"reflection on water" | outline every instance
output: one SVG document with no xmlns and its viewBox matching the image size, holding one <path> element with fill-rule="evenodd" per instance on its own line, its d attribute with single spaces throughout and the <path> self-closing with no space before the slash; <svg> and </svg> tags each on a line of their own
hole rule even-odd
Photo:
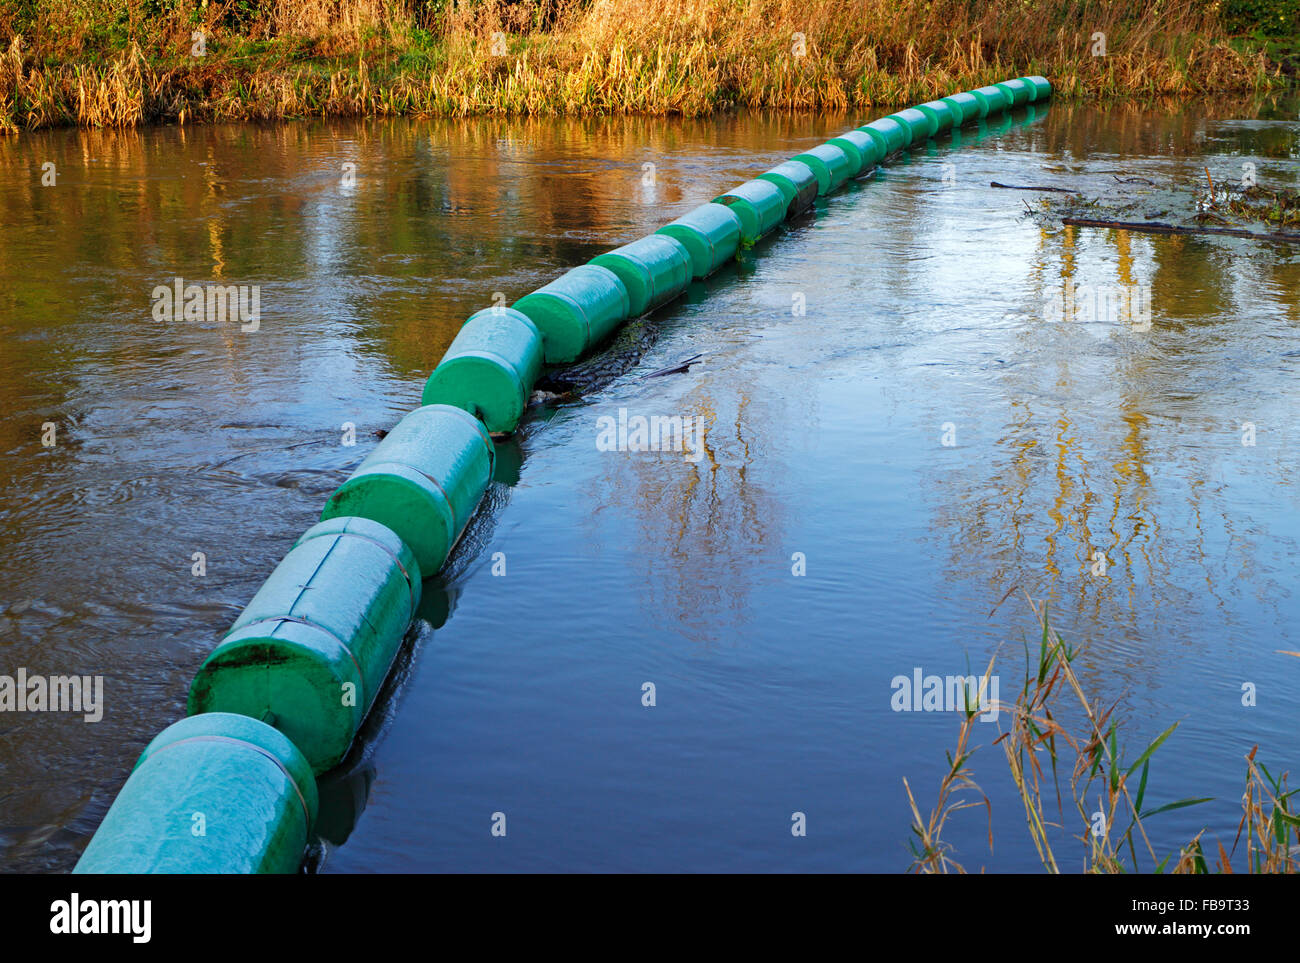
<svg viewBox="0 0 1300 963">
<path fill-rule="evenodd" d="M 1171 111 L 1066 107 L 1021 112 L 929 145 L 828 201 L 656 316 L 658 338 L 639 366 L 581 404 L 555 410 L 497 449 L 497 484 L 445 576 L 425 585 L 425 611 L 353 756 L 322 784 L 323 869 L 901 869 L 908 822 L 900 781 L 933 786 L 955 729 L 953 718 L 891 713 L 889 679 L 914 668 L 956 673 L 1000 650 L 1013 663 L 1030 620 L 1014 600 L 989 613 L 1012 585 L 1048 598 L 1062 633 L 1088 645 L 1081 672 L 1100 697 L 1122 698 L 1137 740 L 1184 719 L 1153 777 L 1162 799 L 1215 794 L 1218 808 L 1169 814 L 1166 841 L 1232 817 L 1242 753 L 1256 742 L 1279 770 L 1295 763 L 1296 668 L 1273 650 L 1295 647 L 1296 436 L 1300 254 L 1238 241 L 1039 227 L 1022 217 L 1024 197 L 987 186 L 1118 173 L 1167 182 L 1254 163 L 1262 183 L 1293 183 L 1300 144 L 1294 110 L 1202 104 Z M 339 482 L 418 395 L 462 319 L 503 292 L 510 301 L 598 251 L 632 239 L 845 126 L 844 118 L 747 115 L 692 122 L 643 119 L 411 121 L 42 133 L 0 143 L 0 405 L 0 670 L 105 675 L 106 715 L 96 726 L 56 714 L 0 716 L 0 860 L 10 869 L 69 869 L 147 740 L 181 712 L 192 671 Z M 260 286 L 262 326 L 151 319 L 150 291 L 175 279 Z M 597 452 L 595 419 L 619 410 L 706 419 L 704 454 Z M 1043 305 L 1069 285 L 1151 288 L 1152 327 L 1044 317 Z M 981 847 L 982 824 L 958 839 L 972 865 L 1035 866 L 988 750 L 998 858 Z M 643 380 L 644 374 L 702 352 L 691 373 Z M 509 814 L 509 845 L 486 831 L 493 811 Z M 791 812 L 808 812 L 810 836 L 790 843 Z M 1260 705 L 1240 707 L 1241 681 L 1261 683 Z M 646 679 L 660 694 L 653 710 L 639 702 Z M 53 188 L 39 182 L 45 161 L 59 172 Z"/>
</svg>

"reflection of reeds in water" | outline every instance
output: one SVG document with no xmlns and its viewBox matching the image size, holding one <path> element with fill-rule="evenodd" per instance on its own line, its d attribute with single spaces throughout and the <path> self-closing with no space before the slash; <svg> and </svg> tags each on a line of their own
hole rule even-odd
<svg viewBox="0 0 1300 963">
<path fill-rule="evenodd" d="M 1028 600 L 1042 630 L 1036 658 L 1027 653 L 1027 673 L 1015 701 L 997 705 L 1012 721 L 992 744 L 1001 745 L 1016 792 L 1023 803 L 1027 830 L 1044 869 L 1058 874 L 1062 862 L 1053 846 L 1054 833 L 1065 826 L 1067 804 L 1074 808 L 1086 873 L 1166 872 L 1171 873 L 1295 873 L 1300 867 L 1300 814 L 1284 773 L 1277 777 L 1255 758 L 1257 746 L 1247 754 L 1243 812 L 1230 848 L 1220 840 L 1207 856 L 1203 829 L 1173 853 L 1159 855 L 1148 837 L 1145 822 L 1160 814 L 1209 801 L 1194 797 L 1158 805 L 1150 804 L 1148 780 L 1151 758 L 1178 726 L 1170 726 L 1135 756 L 1127 757 L 1122 748 L 1116 709 L 1088 696 L 1073 666 L 1079 650 L 1068 646 L 1050 625 L 1046 605 Z M 991 804 L 975 782 L 972 759 L 978 748 L 970 744 L 980 710 L 967 709 L 932 811 L 924 816 L 906 779 L 904 783 L 913 817 L 912 871 L 923 873 L 965 872 L 943 835 L 949 819 L 961 810 L 983 806 L 991 814 Z M 995 665 L 991 660 L 984 677 L 992 677 Z M 989 846 L 994 846 L 990 820 Z"/>
<path fill-rule="evenodd" d="M 643 396 L 634 401 L 601 401 L 593 406 L 588 421 L 626 404 L 631 413 L 675 415 L 705 419 L 701 458 L 692 463 L 676 452 L 611 452 L 598 455 L 600 470 L 593 490 L 585 495 L 587 503 L 604 505 L 630 521 L 636 548 L 631 564 L 643 569 L 638 599 L 648 621 L 686 634 L 706 648 L 724 638 L 734 644 L 752 613 L 752 586 L 766 582 L 762 574 L 788 571 L 790 550 L 784 541 L 787 516 L 778 478 L 764 476 L 780 464 L 763 453 L 794 448 L 790 427 L 813 424 L 813 413 L 798 410 L 807 400 L 772 393 L 772 386 L 726 381 L 724 389 L 708 374 L 684 393 L 670 392 L 662 400 Z M 760 572 L 756 577 L 743 574 L 748 568 Z"/>
<path fill-rule="evenodd" d="M 1007 584 L 1026 584 L 1136 643 L 1166 606 L 1195 605 L 1196 594 L 1219 601 L 1242 590 L 1232 566 L 1251 565 L 1253 534 L 1216 480 L 1218 452 L 1230 456 L 1237 441 L 1233 411 L 1198 387 L 1218 380 L 1225 338 L 1259 336 L 1243 323 L 1258 306 L 1241 300 L 1243 287 L 1259 276 L 1279 278 L 1272 291 L 1285 292 L 1297 268 L 1282 258 L 1252 259 L 1249 263 L 1216 256 L 1213 249 L 1133 237 L 1124 231 L 1087 232 L 1066 227 L 1039 233 L 1039 252 L 1029 261 L 1026 323 L 1008 349 L 1025 362 L 994 371 L 1005 413 L 975 482 L 945 488 L 935 504 L 935 531 L 952 546 L 954 582 L 985 571 L 996 595 Z M 1151 286 L 1161 316 L 1155 333 L 1128 332 L 1122 318 L 1108 334 L 1087 333 L 1072 321 L 1048 320 L 1037 308 L 1069 285 Z M 1074 148 L 1058 139 L 1070 123 L 1055 123 L 1044 132 L 1049 158 Z M 1296 315 L 1300 301 L 1282 292 L 1269 298 L 1270 312 Z M 1262 594 L 1279 598 L 1284 588 L 1261 574 Z M 1286 467 L 1254 463 L 1281 484 Z M 1164 121 L 1181 133 L 1182 121 L 1175 116 Z M 1229 397 L 1251 399 L 1235 390 Z M 1188 436 L 1204 433 L 1205 443 Z"/>
<path fill-rule="evenodd" d="M 972 4 L 959 0 L 900 5 L 891 1 L 697 0 L 506 3 L 502 0 L 446 5 L 446 14 L 396 0 L 280 0 L 254 12 L 217 3 L 195 10 L 179 6 L 131 20 L 130 41 L 122 39 L 118 8 L 101 0 L 68 0 L 75 16 L 19 13 L 0 23 L 0 42 L 10 43 L 0 68 L 0 128 L 38 127 L 51 124 L 126 125 L 153 119 L 255 119 L 304 115 L 648 112 L 699 115 L 732 105 L 838 110 L 856 106 L 909 103 L 1027 73 L 1048 74 L 1064 96 L 1171 95 L 1260 89 L 1278 79 L 1260 49 L 1229 38 L 1213 10 L 1190 0 L 1132 10 L 1124 5 L 1052 0 L 1027 6 L 1016 0 Z M 191 56 L 194 29 L 205 34 L 205 56 Z M 1106 56 L 1093 56 L 1094 35 L 1105 34 Z"/>
</svg>

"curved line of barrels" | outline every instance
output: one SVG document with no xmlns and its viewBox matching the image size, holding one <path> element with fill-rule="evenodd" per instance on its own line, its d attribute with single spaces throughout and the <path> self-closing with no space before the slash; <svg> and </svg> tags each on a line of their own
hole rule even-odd
<svg viewBox="0 0 1300 963">
<path fill-rule="evenodd" d="M 199 669 L 188 694 L 188 717 L 164 730 L 147 746 L 74 870 L 80 873 L 210 872 L 225 873 L 296 872 L 311 838 L 319 806 L 316 777 L 342 762 L 395 658 L 420 602 L 422 577 L 441 570 L 493 477 L 493 434 L 514 431 L 544 364 L 571 363 L 607 338 L 619 324 L 668 302 L 812 203 L 896 153 L 950 129 L 1051 96 L 1048 80 L 1035 76 L 1011 80 L 904 109 L 831 139 L 698 207 L 649 236 L 600 255 L 514 303 L 482 310 L 468 318 L 425 386 L 421 407 L 405 416 L 329 499 L 319 522 L 300 537 Z"/>
</svg>

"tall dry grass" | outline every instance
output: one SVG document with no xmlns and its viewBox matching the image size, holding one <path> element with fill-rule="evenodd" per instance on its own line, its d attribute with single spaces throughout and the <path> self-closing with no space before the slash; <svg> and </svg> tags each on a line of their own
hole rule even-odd
<svg viewBox="0 0 1300 963">
<path fill-rule="evenodd" d="M 1036 659 L 1031 656 L 1021 689 L 1012 703 L 998 704 L 999 714 L 1008 713 L 1012 722 L 993 742 L 1002 748 L 1013 786 L 1023 806 L 1026 831 L 1046 872 L 1059 873 L 1066 858 L 1072 866 L 1081 854 L 1084 872 L 1105 874 L 1144 871 L 1168 873 L 1294 873 L 1300 870 L 1300 812 L 1285 773 L 1276 776 L 1255 758 L 1257 746 L 1247 754 L 1241 818 L 1230 848 L 1219 839 L 1207 856 L 1204 829 L 1163 858 L 1147 834 L 1147 822 L 1162 813 L 1208 802 L 1205 798 L 1188 798 L 1157 806 L 1148 804 L 1148 781 L 1152 757 L 1178 727 L 1174 723 L 1131 759 L 1124 757 L 1115 704 L 1105 705 L 1088 695 L 1073 666 L 1077 654 L 1050 625 L 1046 606 L 1026 597 L 1042 631 Z M 972 736 L 978 719 L 974 707 L 963 716 L 956 746 L 929 814 L 924 816 L 906 779 L 904 784 L 912 814 L 913 871 L 923 873 L 966 872 L 944 835 L 949 819 L 961 810 L 981 806 L 990 810 L 989 848 L 993 848 L 990 801 L 974 780 Z M 1073 825 L 1080 850 L 1059 856 L 1055 840 Z M 985 687 L 995 665 L 991 662 L 983 679 Z"/>
<path fill-rule="evenodd" d="M 1101 0 L 797 0 L 550 0 L 429 3 L 425 0 L 269 0 L 259 5 L 183 0 L 127 0 L 126 11 L 104 0 L 69 0 L 61 18 L 52 6 L 20 17 L 13 0 L 0 0 L 0 44 L 8 48 L 0 74 L 0 128 L 11 129 L 69 123 L 107 127 L 156 120 L 226 120 L 292 116 L 411 113 L 435 115 L 641 112 L 695 116 L 734 106 L 844 110 L 910 103 L 1022 74 L 1044 73 L 1067 99 L 1254 91 L 1281 79 L 1263 53 L 1227 36 L 1211 4 L 1182 0 L 1144 6 Z M 205 57 L 190 55 L 195 30 L 205 36 Z M 1092 55 L 1098 33 L 1105 35 L 1106 57 Z"/>
</svg>

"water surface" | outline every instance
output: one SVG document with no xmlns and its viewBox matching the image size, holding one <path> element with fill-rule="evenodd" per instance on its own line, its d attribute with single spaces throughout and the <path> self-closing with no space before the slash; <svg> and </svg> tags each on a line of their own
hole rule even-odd
<svg viewBox="0 0 1300 963">
<path fill-rule="evenodd" d="M 446 574 L 425 584 L 425 612 L 352 759 L 325 781 L 320 871 L 535 870 L 904 870 L 910 862 L 904 776 L 928 807 L 958 729 L 954 713 L 893 711 L 894 677 L 979 671 L 998 652 L 1004 698 L 1017 683 L 1034 616 L 1015 588 L 1048 600 L 1056 627 L 1083 648 L 1078 670 L 1097 699 L 1120 702 L 1130 754 L 1174 721 L 1181 727 L 1155 757 L 1149 799 L 1215 796 L 1215 803 L 1156 817 L 1150 826 L 1162 855 L 1206 825 L 1230 846 L 1251 745 L 1276 771 L 1296 767 L 1300 669 L 1296 585 L 1300 251 L 1227 238 L 1164 237 L 1045 226 L 1023 216 L 1034 195 L 988 187 L 1124 175 L 1189 184 L 1205 166 L 1229 179 L 1254 162 L 1261 182 L 1295 187 L 1300 131 L 1293 112 L 1192 105 L 1177 111 L 1054 107 L 940 140 L 833 196 L 657 315 L 659 337 L 641 364 L 581 403 L 542 413 L 499 450 L 499 479 Z M 502 292 L 509 302 L 599 252 L 631 240 L 849 125 L 848 118 L 747 114 L 707 120 L 378 121 L 31 134 L 0 142 L 0 481 L 0 673 L 103 674 L 107 704 L 102 722 L 55 714 L 0 715 L 0 865 L 11 870 L 70 870 L 147 740 L 181 715 L 191 674 L 336 486 L 407 409 L 463 319 Z M 1038 866 L 990 724 L 981 726 L 975 774 L 993 802 L 994 853 L 974 810 L 953 821 L 949 835 L 968 869 L 1033 870 Z M 149 293 L 174 279 L 261 286 L 261 325 L 153 320 Z M 634 414 L 700 416 L 707 424 L 703 456 L 597 451 L 597 417 Z M 1050 321 L 1043 306 L 1067 286 L 1150 288 L 1151 329 L 1114 319 Z M 644 380 L 644 374 L 702 352 L 690 373 Z M 807 836 L 791 835 L 794 812 L 806 814 Z M 1243 682 L 1257 686 L 1257 705 L 1242 706 Z M 41 186 L 43 163 L 55 163 L 56 185 Z"/>
</svg>

